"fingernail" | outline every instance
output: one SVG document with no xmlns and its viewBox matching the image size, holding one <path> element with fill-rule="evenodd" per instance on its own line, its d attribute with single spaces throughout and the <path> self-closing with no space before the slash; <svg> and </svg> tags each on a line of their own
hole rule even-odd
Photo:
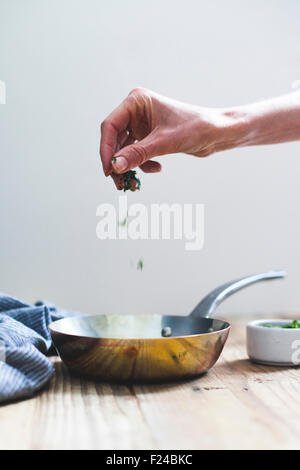
<svg viewBox="0 0 300 470">
<path fill-rule="evenodd" d="M 116 158 L 116 162 L 115 160 L 112 164 L 114 169 L 120 172 L 125 171 L 128 166 L 127 160 L 123 157 L 121 156 Z"/>
</svg>

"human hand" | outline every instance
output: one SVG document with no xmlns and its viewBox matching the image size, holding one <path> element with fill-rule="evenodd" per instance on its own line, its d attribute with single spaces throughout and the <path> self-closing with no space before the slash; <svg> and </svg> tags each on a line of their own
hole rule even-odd
<svg viewBox="0 0 300 470">
<path fill-rule="evenodd" d="M 100 153 L 104 172 L 106 176 L 112 176 L 118 189 L 123 189 L 124 185 L 122 174 L 139 166 L 145 173 L 153 173 L 161 171 L 161 163 L 152 160 L 153 157 L 176 153 L 184 153 L 200 157 L 207 156 L 217 151 L 233 147 L 233 141 L 230 130 L 235 122 L 234 118 L 228 113 L 221 109 L 205 108 L 179 102 L 165 97 L 144 88 L 135 88 L 129 94 L 125 100 L 104 120 L 101 126 L 101 134 Z M 133 185 L 132 190 L 136 190 L 136 185 Z"/>
</svg>

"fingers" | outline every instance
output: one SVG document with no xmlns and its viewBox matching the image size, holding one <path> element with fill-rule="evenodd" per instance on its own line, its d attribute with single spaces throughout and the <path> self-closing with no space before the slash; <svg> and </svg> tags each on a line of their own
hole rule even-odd
<svg viewBox="0 0 300 470">
<path fill-rule="evenodd" d="M 112 170 L 111 165 L 111 161 L 112 157 L 119 148 L 123 146 L 119 140 L 125 137 L 124 133 L 129 123 L 130 119 L 130 114 L 127 101 L 126 100 L 107 117 L 101 125 L 101 131 L 100 154 L 105 175 L 108 176 Z M 118 136 L 121 132 L 121 137 Z"/>
<path fill-rule="evenodd" d="M 146 162 L 139 166 L 141 168 L 143 172 L 148 173 L 153 173 L 160 172 L 162 167 L 160 163 L 152 160 L 149 160 Z"/>
<path fill-rule="evenodd" d="M 150 133 L 146 138 L 138 142 L 127 146 L 118 151 L 114 156 L 114 160 L 112 163 L 113 171 L 116 173 L 121 174 L 126 172 L 139 166 L 141 166 L 151 158 L 165 153 L 163 149 L 163 143 L 161 142 Z"/>
<path fill-rule="evenodd" d="M 111 175 L 112 178 L 114 182 L 116 187 L 118 190 L 122 190 L 124 186 L 124 185 L 122 181 L 122 175 L 118 175 L 118 174 L 112 172 Z"/>
<path fill-rule="evenodd" d="M 115 152 L 116 145 L 118 133 L 116 129 L 111 125 L 106 124 L 105 127 L 103 122 L 101 129 L 100 155 L 101 157 L 104 174 L 107 176 L 109 175 L 111 171 L 110 166 L 110 162 L 112 157 Z"/>
<path fill-rule="evenodd" d="M 151 157 L 168 153 L 164 143 L 164 139 L 158 138 L 156 132 L 151 132 L 151 127 L 149 123 L 152 119 L 148 115 L 146 103 L 151 105 L 151 100 L 145 100 L 145 91 L 138 89 L 134 89 L 128 96 L 119 107 L 115 109 L 101 125 L 101 132 L 100 153 L 104 172 L 106 176 L 112 175 L 116 185 L 120 190 L 121 180 L 114 175 L 118 174 L 121 175 L 136 167 L 140 166 L 142 170 L 147 173 L 153 173 L 161 170 L 161 165 L 157 162 L 149 161 Z"/>
<path fill-rule="evenodd" d="M 116 151 L 118 151 L 126 145 L 128 145 L 129 144 L 128 139 L 129 135 L 128 131 L 124 130 L 118 134 L 117 141 L 117 146 Z M 129 142 L 132 143 L 134 142 Z"/>
<path fill-rule="evenodd" d="M 161 164 L 158 162 L 150 160 L 146 161 L 148 162 L 143 163 L 140 167 L 144 173 L 156 173 L 161 171 Z M 124 188 L 124 182 L 123 175 L 112 172 L 111 175 L 117 189 L 119 190 L 123 190 Z M 136 191 L 137 189 L 137 185 L 136 187 L 135 181 L 132 181 L 132 186 L 131 191 Z"/>
</svg>

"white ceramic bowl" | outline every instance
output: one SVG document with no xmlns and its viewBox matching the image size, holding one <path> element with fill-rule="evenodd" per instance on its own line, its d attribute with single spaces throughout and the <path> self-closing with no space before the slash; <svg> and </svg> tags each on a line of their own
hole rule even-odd
<svg viewBox="0 0 300 470">
<path fill-rule="evenodd" d="M 264 319 L 250 322 L 247 326 L 247 352 L 250 359 L 255 362 L 268 365 L 289 366 L 300 366 L 300 328 L 275 328 L 262 326 L 265 324 L 279 325 L 280 326 L 292 323 L 292 320 L 284 319 Z"/>
</svg>

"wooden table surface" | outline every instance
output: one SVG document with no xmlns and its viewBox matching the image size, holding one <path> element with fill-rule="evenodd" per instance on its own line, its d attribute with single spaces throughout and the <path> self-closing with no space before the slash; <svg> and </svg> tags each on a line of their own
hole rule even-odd
<svg viewBox="0 0 300 470">
<path fill-rule="evenodd" d="M 217 364 L 205 375 L 193 380 L 169 384 L 132 386 L 103 384 L 71 377 L 59 359 L 55 359 L 56 374 L 47 387 L 34 398 L 0 407 L 0 449 L 189 449 L 300 449 L 300 368 L 271 367 L 256 365 L 247 360 L 245 345 L 245 325 L 248 319 L 238 320 L 235 316 L 229 339 Z"/>
</svg>

